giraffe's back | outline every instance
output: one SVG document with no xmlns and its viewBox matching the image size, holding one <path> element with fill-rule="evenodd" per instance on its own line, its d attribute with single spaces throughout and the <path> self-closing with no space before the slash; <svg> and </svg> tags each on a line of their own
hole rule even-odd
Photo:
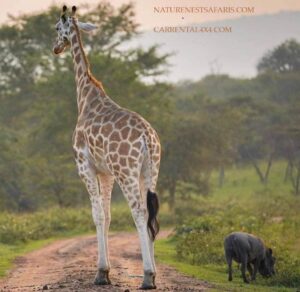
<svg viewBox="0 0 300 292">
<path fill-rule="evenodd" d="M 91 162 L 99 172 L 105 172 L 109 171 L 121 176 L 134 175 L 136 171 L 140 170 L 144 159 L 151 150 L 151 157 L 155 165 L 159 165 L 160 157 L 160 144 L 158 136 L 156 132 L 145 119 L 136 113 L 120 107 L 117 107 L 107 113 L 100 112 L 93 115 L 88 115 L 83 127 L 81 124 L 77 128 L 76 126 L 74 144 L 78 144 L 78 138 L 84 139 L 84 143 L 80 143 L 82 147 L 87 149 Z"/>
</svg>

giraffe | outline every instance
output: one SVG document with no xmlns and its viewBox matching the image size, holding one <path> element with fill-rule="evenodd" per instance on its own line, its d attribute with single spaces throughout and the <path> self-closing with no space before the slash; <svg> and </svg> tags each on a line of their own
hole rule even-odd
<svg viewBox="0 0 300 292">
<path fill-rule="evenodd" d="M 71 15 L 67 15 L 67 7 L 64 5 L 60 18 L 56 25 L 58 36 L 54 45 L 53 51 L 55 55 L 61 54 L 66 48 L 70 47 L 73 59 L 77 92 L 78 117 L 76 126 L 73 135 L 73 148 L 77 167 L 79 175 L 86 187 L 90 198 L 92 209 L 92 216 L 96 227 L 98 247 L 98 253 L 97 272 L 94 283 L 98 285 L 106 285 L 111 283 L 109 277 L 110 266 L 108 248 L 108 232 L 111 219 L 110 210 L 111 194 L 114 182 L 118 183 L 129 205 L 134 222 L 138 232 L 140 242 L 143 264 L 144 275 L 141 289 L 155 289 L 156 268 L 154 258 L 154 241 L 159 229 L 157 217 L 159 206 L 158 196 L 155 191 L 159 171 L 161 148 L 159 138 L 156 132 L 146 120 L 136 113 L 123 108 L 114 102 L 106 93 L 101 83 L 92 75 L 86 55 L 83 48 L 80 31 L 88 32 L 97 28 L 94 24 L 79 22 L 76 16 L 76 6 L 72 7 Z"/>
</svg>

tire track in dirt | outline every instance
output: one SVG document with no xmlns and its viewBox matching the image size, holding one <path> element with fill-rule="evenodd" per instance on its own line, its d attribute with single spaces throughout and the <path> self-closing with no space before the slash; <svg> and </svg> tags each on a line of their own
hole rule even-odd
<svg viewBox="0 0 300 292">
<path fill-rule="evenodd" d="M 122 232 L 109 235 L 109 244 L 111 267 L 110 278 L 113 285 L 103 286 L 97 286 L 93 284 L 94 277 L 96 272 L 97 249 L 96 236 L 82 236 L 69 239 L 55 241 L 47 246 L 16 259 L 15 264 L 15 268 L 9 273 L 7 277 L 0 282 L 0 291 L 6 292 L 27 291 L 42 291 L 43 289 L 61 291 L 117 291 L 137 291 L 142 281 L 142 273 L 143 269 L 137 233 L 128 233 Z M 166 265 L 158 263 L 157 268 L 156 291 L 206 291 L 211 285 L 207 283 L 181 274 L 174 269 Z M 166 237 L 168 233 L 162 232 L 161 236 Z"/>
</svg>

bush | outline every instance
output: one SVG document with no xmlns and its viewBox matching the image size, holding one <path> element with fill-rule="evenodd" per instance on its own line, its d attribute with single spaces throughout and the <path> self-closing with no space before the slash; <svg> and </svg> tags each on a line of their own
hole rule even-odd
<svg viewBox="0 0 300 292">
<path fill-rule="evenodd" d="M 240 205 L 236 201 L 233 205 L 231 201 L 215 206 L 214 210 L 208 207 L 207 212 L 200 217 L 194 217 L 177 226 L 175 235 L 176 249 L 178 260 L 196 265 L 203 265 L 210 264 L 223 267 L 225 273 L 225 260 L 223 242 L 226 235 L 234 231 L 242 231 L 252 233 L 257 235 L 266 241 L 266 245 L 272 247 L 277 260 L 275 268 L 277 272 L 275 276 L 269 279 L 263 279 L 259 277 L 259 282 L 264 285 L 273 285 L 291 287 L 299 287 L 300 283 L 300 260 L 299 249 L 294 248 L 296 240 L 300 238 L 300 219 L 297 215 L 297 210 L 298 204 L 293 204 L 283 197 L 277 197 L 272 200 L 266 197 L 254 197 L 253 202 L 246 205 Z M 190 213 L 191 217 L 194 215 Z"/>
</svg>

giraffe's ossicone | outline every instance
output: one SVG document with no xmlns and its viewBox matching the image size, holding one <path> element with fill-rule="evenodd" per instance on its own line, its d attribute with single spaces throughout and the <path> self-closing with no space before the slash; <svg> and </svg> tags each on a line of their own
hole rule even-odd
<svg viewBox="0 0 300 292">
<path fill-rule="evenodd" d="M 73 137 L 73 147 L 79 175 L 86 186 L 91 200 L 93 220 L 96 226 L 98 245 L 98 270 L 95 280 L 95 284 L 110 284 L 109 275 L 110 265 L 108 253 L 108 231 L 110 223 L 110 211 L 111 193 L 115 179 L 123 192 L 131 209 L 132 214 L 140 239 L 144 271 L 144 278 L 141 289 L 154 289 L 156 272 L 154 257 L 154 241 L 159 229 L 157 214 L 159 206 L 158 198 L 155 192 L 159 169 L 161 148 L 158 135 L 148 122 L 139 115 L 121 107 L 111 100 L 106 94 L 101 83 L 94 78 L 90 71 L 88 61 L 84 52 L 80 34 L 80 30 L 88 32 L 96 28 L 93 24 L 80 22 L 75 16 L 76 9 L 73 5 L 71 15 L 67 17 L 67 9 L 65 5 L 56 27 L 58 35 L 53 51 L 56 55 L 61 53 L 70 46 L 73 59 L 77 92 L 78 118 Z"/>
</svg>

